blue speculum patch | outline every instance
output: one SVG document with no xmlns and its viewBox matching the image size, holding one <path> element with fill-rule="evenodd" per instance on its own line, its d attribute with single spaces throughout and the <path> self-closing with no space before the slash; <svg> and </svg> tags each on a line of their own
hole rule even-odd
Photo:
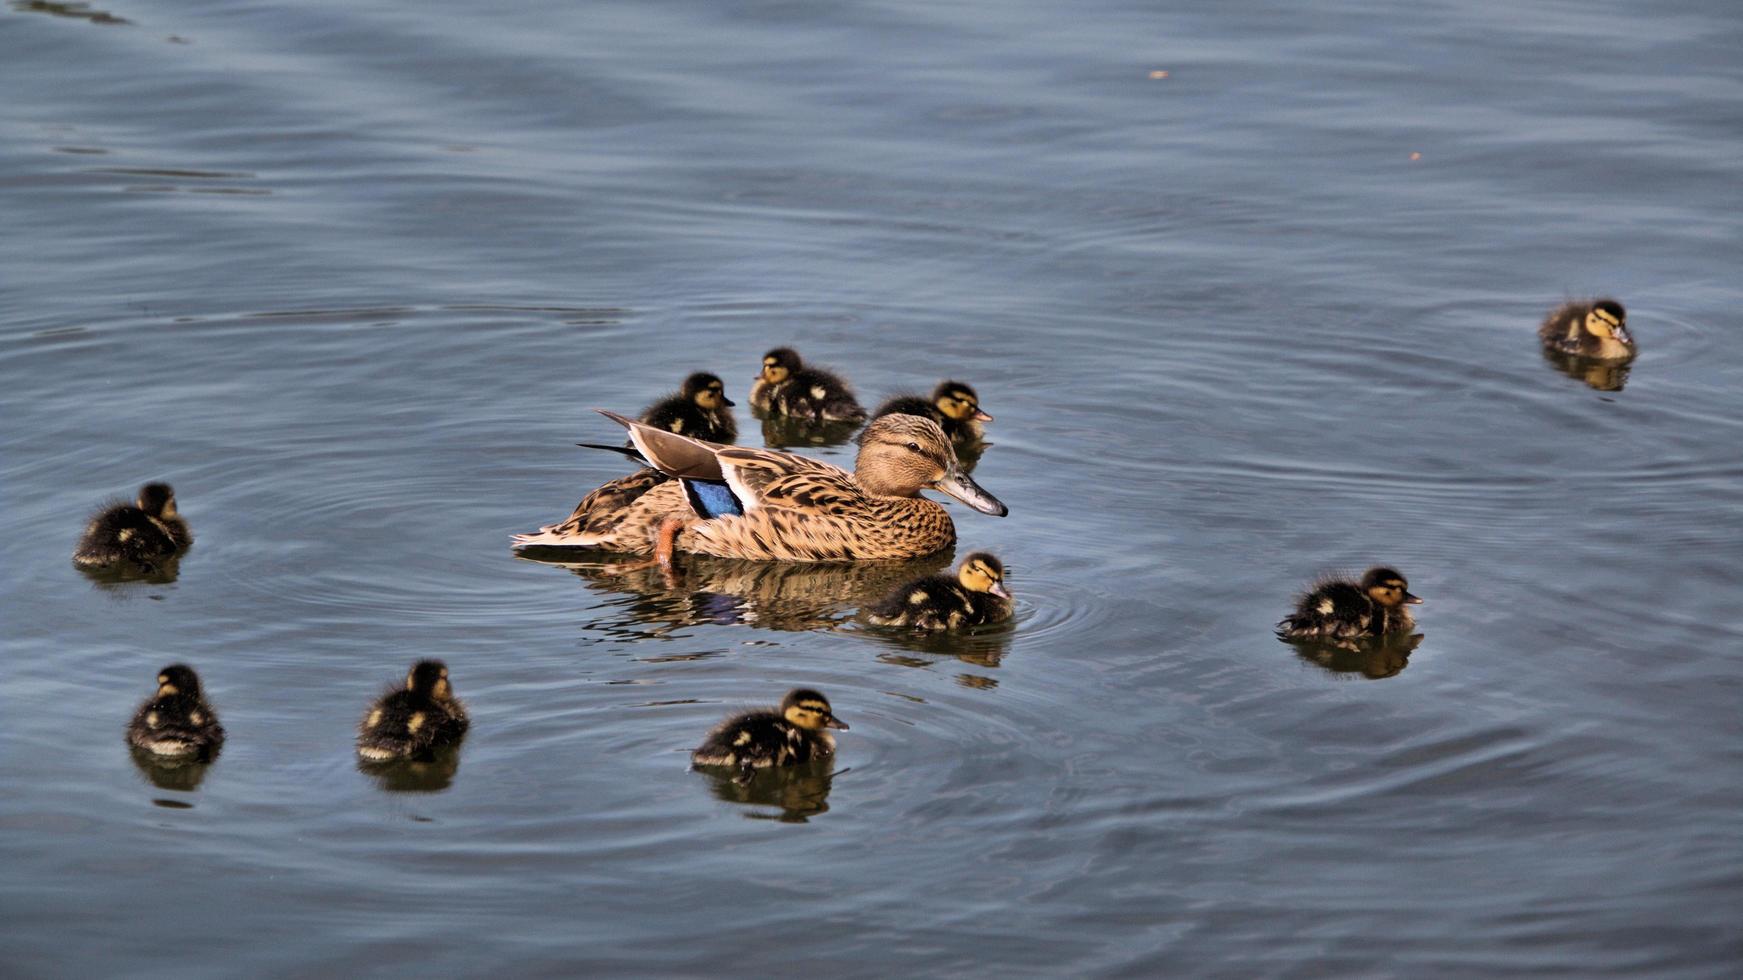
<svg viewBox="0 0 1743 980">
<path fill-rule="evenodd" d="M 681 483 L 692 508 L 699 516 L 710 519 L 722 516 L 741 515 L 745 512 L 742 504 L 724 481 L 713 481 L 690 479 L 682 479 Z"/>
</svg>

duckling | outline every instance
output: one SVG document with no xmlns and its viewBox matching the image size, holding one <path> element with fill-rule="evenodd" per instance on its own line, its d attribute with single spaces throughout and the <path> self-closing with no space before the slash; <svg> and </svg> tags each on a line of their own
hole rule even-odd
<svg viewBox="0 0 1743 980">
<path fill-rule="evenodd" d="M 949 380 L 940 383 L 934 391 L 930 401 L 916 395 L 895 396 L 885 401 L 872 415 L 873 419 L 892 414 L 905 414 L 931 418 L 938 422 L 948 436 L 958 442 L 979 442 L 985 434 L 981 423 L 993 421 L 993 416 L 980 409 L 977 393 L 968 384 Z"/>
<path fill-rule="evenodd" d="M 358 728 L 357 751 L 362 760 L 377 761 L 421 757 L 438 747 L 457 742 L 467 731 L 468 718 L 463 705 L 453 695 L 446 665 L 438 660 L 421 660 L 408 672 L 404 689 L 389 690 L 373 704 Z"/>
<path fill-rule="evenodd" d="M 723 381 L 712 373 L 697 372 L 687 378 L 678 392 L 655 403 L 643 412 L 641 421 L 668 431 L 712 442 L 730 444 L 736 440 L 736 424 L 730 409 L 736 404 L 725 396 Z"/>
<path fill-rule="evenodd" d="M 158 687 L 154 695 L 141 704 L 127 727 L 127 740 L 133 746 L 153 756 L 166 757 L 194 757 L 207 762 L 220 751 L 225 734 L 215 713 L 203 696 L 200 681 L 192 668 L 182 664 L 173 664 L 162 669 L 157 676 Z"/>
<path fill-rule="evenodd" d="M 752 405 L 766 413 L 790 416 L 818 421 L 863 421 L 867 415 L 844 380 L 832 372 L 817 367 L 805 367 L 798 354 L 789 348 L 777 348 L 764 355 L 762 372 L 753 381 L 750 397 Z"/>
<path fill-rule="evenodd" d="M 1364 574 L 1359 584 L 1340 579 L 1321 581 L 1299 599 L 1296 611 L 1278 624 L 1279 635 L 1286 639 L 1377 637 L 1409 632 L 1415 627 L 1414 619 L 1403 606 L 1422 603 L 1422 599 L 1408 592 L 1407 582 L 1401 574 L 1389 567 L 1373 567 Z"/>
<path fill-rule="evenodd" d="M 753 710 L 730 716 L 713 729 L 691 756 L 693 765 L 736 767 L 739 771 L 737 782 L 748 782 L 755 769 L 802 763 L 832 756 L 835 749 L 835 741 L 825 728 L 847 730 L 849 726 L 834 716 L 829 701 L 817 690 L 800 688 L 788 692 L 778 710 Z"/>
<path fill-rule="evenodd" d="M 1010 617 L 1012 610 L 1011 596 L 1003 585 L 1004 569 L 997 557 L 985 552 L 975 552 L 962 559 L 954 579 L 944 575 L 925 576 L 895 589 L 867 610 L 867 620 L 876 625 L 903 626 L 927 630 L 952 630 L 999 622 Z"/>
<path fill-rule="evenodd" d="M 174 493 L 169 484 L 153 482 L 142 486 L 134 504 L 117 503 L 107 506 L 91 518 L 73 555 L 74 564 L 88 568 L 103 568 L 126 562 L 150 570 L 163 561 L 177 556 L 191 545 L 193 535 L 177 511 Z"/>
<path fill-rule="evenodd" d="M 1539 336 L 1546 347 L 1564 353 L 1601 361 L 1617 361 L 1631 359 L 1637 352 L 1634 342 L 1626 326 L 1626 314 L 1623 305 L 1612 299 L 1605 298 L 1592 301 L 1568 302 L 1550 313 L 1539 328 Z"/>
</svg>

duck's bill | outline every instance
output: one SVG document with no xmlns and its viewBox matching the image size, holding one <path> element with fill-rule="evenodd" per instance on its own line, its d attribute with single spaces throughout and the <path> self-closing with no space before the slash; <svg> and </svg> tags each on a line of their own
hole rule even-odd
<svg viewBox="0 0 1743 980">
<path fill-rule="evenodd" d="M 977 408 L 973 418 L 977 422 L 990 422 L 994 421 L 994 417 L 983 410 Z"/>
<path fill-rule="evenodd" d="M 1002 583 L 994 583 L 988 591 L 995 596 L 1008 600 L 1012 598 L 1011 594 Z"/>
<path fill-rule="evenodd" d="M 1619 324 L 1612 328 L 1615 339 L 1626 345 L 1632 346 L 1634 342 L 1628 330 L 1624 325 Z"/>
<path fill-rule="evenodd" d="M 1405 604 L 1421 604 L 1424 600 L 1420 597 L 1406 591 L 1404 594 L 1403 600 Z"/>
<path fill-rule="evenodd" d="M 825 727 L 842 730 L 849 730 L 849 725 L 832 715 L 825 722 Z"/>
<path fill-rule="evenodd" d="M 737 403 L 724 396 L 722 396 L 721 400 L 724 406 L 729 407 L 735 407 Z"/>
<path fill-rule="evenodd" d="M 946 494 L 983 513 L 1001 517 L 1008 515 L 1008 508 L 994 496 L 984 490 L 967 475 L 953 470 L 935 484 L 935 489 Z"/>
</svg>

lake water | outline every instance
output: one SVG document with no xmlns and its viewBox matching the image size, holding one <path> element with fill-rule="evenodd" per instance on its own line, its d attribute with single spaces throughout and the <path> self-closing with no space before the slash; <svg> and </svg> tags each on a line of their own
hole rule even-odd
<svg viewBox="0 0 1743 980">
<path fill-rule="evenodd" d="M 0 529 L 6 679 L 0 686 L 0 971 L 10 975 L 684 975 L 1733 976 L 1743 958 L 1743 360 L 1737 352 L 1743 295 L 1743 16 L 1735 2 L 925 2 L 259 3 L 13 0 L 0 11 Z M 781 343 L 845 371 L 867 400 L 960 377 L 997 418 L 973 475 L 1012 510 L 999 520 L 953 506 L 962 545 L 1002 556 L 1019 609 L 1009 629 L 924 642 L 856 625 L 853 608 L 914 568 L 789 569 L 692 562 L 680 580 L 517 559 L 507 537 L 559 518 L 624 461 L 572 445 L 620 437 L 592 408 L 636 411 L 696 368 L 724 376 L 748 443 L 761 435 L 741 406 L 763 350 Z M 1293 593 L 1320 572 L 1393 563 L 1425 599 L 1415 651 L 1317 662 L 1272 637 Z M 736 786 L 687 769 L 687 752 L 722 714 L 804 685 L 822 688 L 848 723 L 834 768 Z M 388 777 L 357 771 L 350 740 L 367 701 L 423 655 L 445 658 L 474 725 L 456 756 Z M 67 560 L 90 509 L 151 479 L 171 480 L 198 540 L 172 577 L 94 580 Z M 230 737 L 207 771 L 136 768 L 121 730 L 162 664 L 196 665 Z M 1626 377 L 1570 377 L 1539 354 L 1535 323 L 1567 296 L 1618 296 L 1642 351 Z"/>
</svg>

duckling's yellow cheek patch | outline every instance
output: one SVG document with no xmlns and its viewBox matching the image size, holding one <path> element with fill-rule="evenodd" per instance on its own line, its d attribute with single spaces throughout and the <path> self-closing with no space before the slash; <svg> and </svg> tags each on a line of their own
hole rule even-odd
<svg viewBox="0 0 1743 980">
<path fill-rule="evenodd" d="M 366 727 L 373 728 L 377 726 L 381 719 L 382 713 L 380 709 L 376 709 L 371 712 L 366 721 Z"/>
<path fill-rule="evenodd" d="M 408 732 L 415 733 L 420 730 L 426 720 L 426 715 L 422 711 L 414 714 L 407 722 L 407 728 Z"/>
</svg>

